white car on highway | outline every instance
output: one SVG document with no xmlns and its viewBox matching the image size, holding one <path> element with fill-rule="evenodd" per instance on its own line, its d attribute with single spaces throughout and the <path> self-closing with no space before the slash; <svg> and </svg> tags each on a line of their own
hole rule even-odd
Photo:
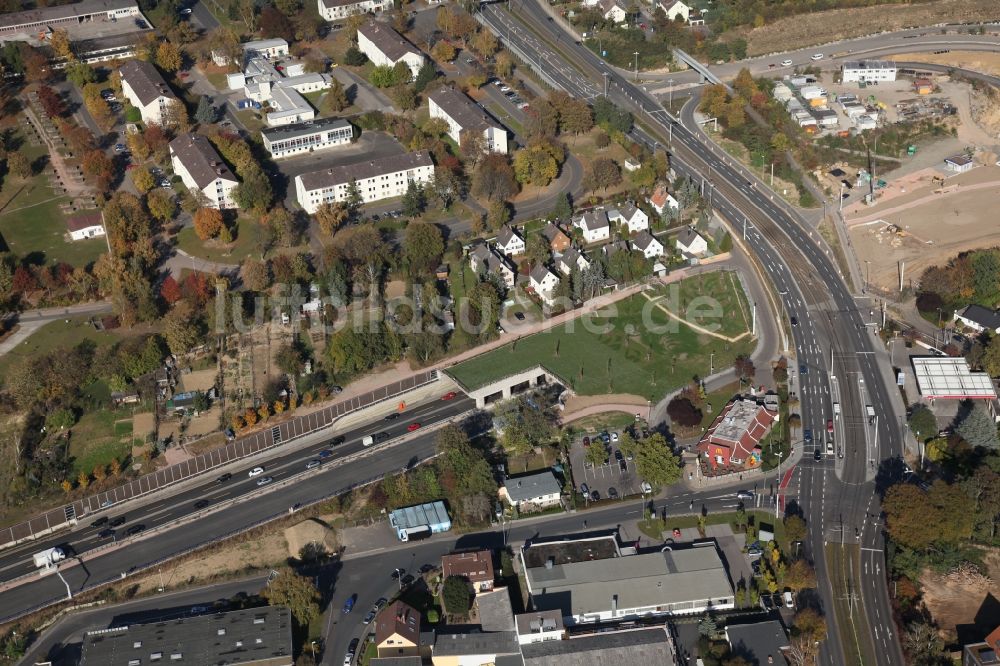
<svg viewBox="0 0 1000 666">
<path fill-rule="evenodd" d="M 248 474 L 249 477 L 252 478 L 259 475 L 264 473 L 265 469 L 261 466 L 257 466 L 249 471 Z"/>
<path fill-rule="evenodd" d="M 783 67 L 787 67 L 792 66 L 793 62 L 789 59 L 784 60 L 779 64 Z"/>
<path fill-rule="evenodd" d="M 824 54 L 822 53 L 817 53 L 811 56 L 811 60 L 816 61 L 822 60 L 824 58 Z"/>
</svg>

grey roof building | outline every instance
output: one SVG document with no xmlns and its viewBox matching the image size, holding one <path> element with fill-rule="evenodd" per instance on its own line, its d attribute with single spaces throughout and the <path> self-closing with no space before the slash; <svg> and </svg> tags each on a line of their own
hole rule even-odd
<svg viewBox="0 0 1000 666">
<path fill-rule="evenodd" d="M 505 128 L 484 110 L 463 93 L 452 87 L 443 85 L 428 94 L 429 115 L 433 118 L 441 118 L 449 124 L 449 136 L 457 142 L 461 142 L 462 132 L 472 132 L 482 135 L 486 151 L 507 153 L 507 133 Z"/>
<path fill-rule="evenodd" d="M 90 632 L 84 637 L 80 664 L 84 666 L 131 666 L 154 663 L 202 666 L 208 665 L 293 666 L 291 614 L 288 608 L 276 606 L 220 613 Z"/>
<path fill-rule="evenodd" d="M 142 105 L 147 105 L 162 96 L 172 97 L 174 96 L 167 84 L 154 65 L 146 61 L 140 60 L 129 60 L 121 65 L 119 69 L 121 75 L 138 98 Z"/>
<path fill-rule="evenodd" d="M 507 478 L 504 483 L 504 492 L 513 503 L 528 502 L 538 502 L 540 498 L 550 498 L 554 496 L 557 501 L 562 491 L 561 485 L 549 469 L 539 473 L 513 478 Z M 547 272 L 543 265 L 541 268 Z"/>
<path fill-rule="evenodd" d="M 489 592 L 482 592 L 476 595 L 475 600 L 481 627 L 484 632 L 512 632 L 516 630 L 515 620 L 512 608 L 510 594 L 506 586 Z"/>
<path fill-rule="evenodd" d="M 421 150 L 415 152 L 389 156 L 383 158 L 353 163 L 324 170 L 305 173 L 300 176 L 306 189 L 313 190 L 345 183 L 355 180 L 358 182 L 384 175 L 421 167 L 434 167 L 429 151 Z"/>
<path fill-rule="evenodd" d="M 752 666 L 766 666 L 788 663 L 782 652 L 789 647 L 788 638 L 781 623 L 775 620 L 750 624 L 728 625 L 725 630 L 727 639 L 733 656 L 741 656 Z"/>
<path fill-rule="evenodd" d="M 564 666 L 568 663 L 578 666 L 632 666 L 641 665 L 674 666 L 676 662 L 669 638 L 663 627 L 603 633 L 562 640 L 539 642 L 521 646 L 525 666 Z"/>
<path fill-rule="evenodd" d="M 520 651 L 515 632 L 511 631 L 501 631 L 499 632 L 442 633 L 436 633 L 432 651 L 433 657 L 456 657 L 474 655 L 490 656 L 509 655 L 519 655 Z"/>
<path fill-rule="evenodd" d="M 423 666 L 423 659 L 419 656 L 403 656 L 401 657 L 374 657 L 369 662 L 370 666 Z"/>
<path fill-rule="evenodd" d="M 710 609 L 734 608 L 733 589 L 719 554 L 714 545 L 687 549 L 560 563 L 547 560 L 542 566 L 524 567 L 529 592 L 536 610 L 560 609 L 567 625 L 598 621 L 630 619 L 643 616 L 700 613 Z M 528 548 L 521 551 L 522 564 L 526 555 Z"/>
<path fill-rule="evenodd" d="M 996 311 L 977 304 L 971 304 L 962 310 L 955 313 L 955 318 L 970 327 L 980 331 L 987 331 L 995 332 L 1000 331 L 1000 311 Z"/>
<path fill-rule="evenodd" d="M 170 142 L 170 149 L 172 153 L 183 165 L 200 190 L 219 178 L 236 181 L 235 177 L 214 147 L 207 138 L 201 135 L 189 134 L 182 134 Z"/>
<path fill-rule="evenodd" d="M 41 6 L 22 11 L 0 14 L 0 33 L 34 30 L 49 27 L 54 29 L 68 28 L 85 22 L 140 14 L 135 0 L 83 0 L 76 3 L 45 7 Z"/>
</svg>

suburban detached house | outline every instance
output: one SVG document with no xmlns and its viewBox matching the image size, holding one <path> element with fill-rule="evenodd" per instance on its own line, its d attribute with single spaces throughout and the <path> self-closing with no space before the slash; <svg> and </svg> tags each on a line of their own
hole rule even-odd
<svg viewBox="0 0 1000 666">
<path fill-rule="evenodd" d="M 750 399 L 736 399 L 727 404 L 719 414 L 697 445 L 697 451 L 708 463 L 713 470 L 720 467 L 757 468 L 761 462 L 761 452 L 760 441 L 765 437 L 779 417 L 778 413 L 767 408 Z"/>
<path fill-rule="evenodd" d="M 665 212 L 668 206 L 675 211 L 679 211 L 679 204 L 675 198 L 669 193 L 666 185 L 661 183 L 656 186 L 652 195 L 647 199 L 657 214 L 662 216 Z"/>
<path fill-rule="evenodd" d="M 152 123 L 163 125 L 169 116 L 169 109 L 172 104 L 179 102 L 155 66 L 148 62 L 135 59 L 123 63 L 119 69 L 121 77 L 122 91 L 129 103 L 140 111 L 142 121 L 147 124 Z"/>
<path fill-rule="evenodd" d="M 707 242 L 694 228 L 689 226 L 681 231 L 678 235 L 675 243 L 676 247 L 682 254 L 699 257 L 706 253 L 708 249 Z"/>
<path fill-rule="evenodd" d="M 667 20 L 675 21 L 680 17 L 684 22 L 688 22 L 690 15 L 694 9 L 680 0 L 659 0 L 658 6 L 665 13 Z"/>
<path fill-rule="evenodd" d="M 514 268 L 506 257 L 499 255 L 484 244 L 479 244 L 469 254 L 470 265 L 474 272 L 481 275 L 491 273 L 499 276 L 508 289 L 513 288 L 515 284 L 516 272 Z"/>
<path fill-rule="evenodd" d="M 387 24 L 374 21 L 370 21 L 358 27 L 357 32 L 358 47 L 377 67 L 382 65 L 392 67 L 403 61 L 409 68 L 414 78 L 425 62 L 425 57 L 423 53 Z"/>
<path fill-rule="evenodd" d="M 554 303 L 554 294 L 555 288 L 560 284 L 560 278 L 552 272 L 543 264 L 538 264 L 530 271 L 529 282 L 531 287 L 543 302 L 551 307 Z"/>
<path fill-rule="evenodd" d="M 648 259 L 653 259 L 663 255 L 664 247 L 660 241 L 647 231 L 642 231 L 632 239 L 632 246 L 644 255 Z"/>
<path fill-rule="evenodd" d="M 392 0 L 317 0 L 319 14 L 326 21 L 336 21 L 355 14 L 374 13 L 393 8 Z"/>
<path fill-rule="evenodd" d="M 556 264 L 559 271 L 566 275 L 570 275 L 573 269 L 584 270 L 590 266 L 590 262 L 582 252 L 574 247 L 571 247 L 558 257 Z"/>
<path fill-rule="evenodd" d="M 618 24 L 625 22 L 628 15 L 627 8 L 621 0 L 601 0 L 600 5 L 603 14 L 603 18 Z"/>
<path fill-rule="evenodd" d="M 556 253 L 564 252 L 571 244 L 571 239 L 556 223 L 548 222 L 541 232 L 548 242 L 551 250 Z"/>
<path fill-rule="evenodd" d="M 223 161 L 221 157 L 205 136 L 188 133 L 180 135 L 168 144 L 173 172 L 180 176 L 185 186 L 193 193 L 201 193 L 207 200 L 209 207 L 220 209 L 237 208 L 237 203 L 232 199 L 232 194 L 239 182 Z"/>
<path fill-rule="evenodd" d="M 608 210 L 607 216 L 609 221 L 617 223 L 626 227 L 629 234 L 637 233 L 641 231 L 648 230 L 649 226 L 648 221 L 648 217 L 645 212 L 638 208 L 633 203 L 629 202 L 622 206 Z"/>
<path fill-rule="evenodd" d="M 74 241 L 106 236 L 106 232 L 103 223 L 103 212 L 94 212 L 73 216 L 66 219 L 67 228 L 71 240 Z"/>
<path fill-rule="evenodd" d="M 1000 311 L 991 310 L 983 306 L 976 304 L 970 304 L 963 309 L 954 312 L 954 317 L 955 321 L 979 333 L 988 331 L 994 334 L 1000 333 Z"/>
<path fill-rule="evenodd" d="M 546 470 L 537 473 L 519 477 L 505 479 L 504 484 L 499 490 L 500 497 L 513 507 L 522 510 L 526 508 L 537 508 L 542 509 L 559 504 L 562 489 L 560 484 L 551 470 Z"/>
<path fill-rule="evenodd" d="M 429 117 L 443 119 L 448 125 L 448 134 L 456 143 L 461 144 L 463 132 L 481 136 L 485 152 L 494 152 L 504 154 L 508 153 L 507 130 L 463 93 L 449 86 L 443 85 L 428 94 Z"/>
<path fill-rule="evenodd" d="M 376 620 L 375 639 L 378 658 L 410 656 L 419 655 L 421 614 L 415 609 L 401 601 L 396 601 L 381 612 Z"/>
<path fill-rule="evenodd" d="M 487 592 L 493 589 L 495 575 L 491 550 L 479 550 L 470 552 L 454 553 L 443 556 L 441 561 L 442 571 L 442 578 L 446 579 L 450 576 L 458 576 L 467 578 L 472 585 L 476 593 Z"/>
<path fill-rule="evenodd" d="M 586 243 L 593 243 L 609 239 L 610 235 L 610 228 L 607 213 L 603 210 L 596 210 L 585 213 L 579 217 L 574 219 L 574 226 L 580 228 Z"/>
<path fill-rule="evenodd" d="M 525 240 L 518 232 L 508 225 L 504 225 L 497 234 L 496 239 L 496 247 L 508 256 L 515 256 L 524 254 L 526 247 Z"/>
</svg>

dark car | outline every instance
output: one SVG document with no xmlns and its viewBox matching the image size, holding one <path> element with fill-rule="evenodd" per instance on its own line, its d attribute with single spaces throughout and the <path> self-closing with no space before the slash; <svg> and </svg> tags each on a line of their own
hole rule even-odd
<svg viewBox="0 0 1000 666">
<path fill-rule="evenodd" d="M 812 433 L 811 429 L 808 428 L 803 431 L 803 437 L 805 442 L 810 442 L 813 440 Z"/>
<path fill-rule="evenodd" d="M 600 497 L 599 491 L 595 490 L 591 492 L 591 501 L 596 501 L 600 500 L 601 495 Z"/>
<path fill-rule="evenodd" d="M 428 573 L 436 568 L 436 566 L 428 563 L 423 565 L 419 569 L 419 571 L 422 575 Z"/>
<path fill-rule="evenodd" d="M 375 618 L 377 614 L 377 610 L 373 608 L 366 615 L 363 620 L 363 623 L 367 625 L 372 622 Z"/>
<path fill-rule="evenodd" d="M 609 487 L 607 492 L 610 499 L 617 499 L 618 497 L 618 493 L 617 489 L 613 487 Z"/>
<path fill-rule="evenodd" d="M 580 492 L 585 496 L 589 496 L 590 492 L 589 487 L 586 483 L 582 483 L 580 486 Z"/>
<path fill-rule="evenodd" d="M 345 436 L 337 436 L 333 438 L 330 442 L 331 446 L 337 446 L 343 444 L 346 440 Z"/>
<path fill-rule="evenodd" d="M 402 575 L 406 575 L 406 570 L 402 568 L 398 568 L 393 570 L 391 577 L 394 580 L 398 579 Z"/>
<path fill-rule="evenodd" d="M 330 458 L 333 454 L 332 450 L 327 449 L 323 449 L 325 450 L 320 451 L 318 455 L 320 459 Z"/>
<path fill-rule="evenodd" d="M 401 579 L 401 583 L 402 587 L 407 587 L 412 584 L 415 580 L 414 576 L 407 574 Z"/>
<path fill-rule="evenodd" d="M 400 413 L 396 412 L 392 412 L 394 413 L 387 414 L 384 418 L 385 421 L 392 421 L 398 418 Z"/>
<path fill-rule="evenodd" d="M 91 523 L 91 527 L 100 527 L 105 525 L 109 522 L 109 518 L 106 516 L 102 516 Z"/>
<path fill-rule="evenodd" d="M 808 374 L 808 367 L 804 364 L 800 364 L 799 370 L 801 375 L 805 375 Z"/>
<path fill-rule="evenodd" d="M 814 449 L 814 460 L 817 461 L 821 461 L 822 459 L 822 454 L 819 448 L 818 447 Z"/>
<path fill-rule="evenodd" d="M 798 325 L 798 321 L 797 317 L 793 316 L 789 318 L 792 326 L 796 326 Z"/>
<path fill-rule="evenodd" d="M 516 320 L 521 321 L 525 320 L 525 316 L 523 312 L 518 311 L 518 312 L 513 313 Z"/>
<path fill-rule="evenodd" d="M 342 610 L 344 614 L 349 614 L 353 609 L 357 598 L 357 594 L 353 594 L 346 600 Z"/>
<path fill-rule="evenodd" d="M 111 528 L 105 528 L 98 533 L 98 538 L 105 539 L 114 537 L 116 533 L 116 530 Z"/>
<path fill-rule="evenodd" d="M 123 525 L 126 521 L 125 516 L 120 516 L 109 520 L 108 525 L 110 527 L 117 527 Z"/>
<path fill-rule="evenodd" d="M 217 478 L 217 482 L 219 483 L 223 483 L 228 481 L 232 478 L 232 474 L 230 473 L 225 473 Z"/>
<path fill-rule="evenodd" d="M 381 431 L 376 433 L 372 436 L 374 441 L 377 442 L 388 440 L 390 437 L 389 432 Z"/>
<path fill-rule="evenodd" d="M 126 536 L 131 536 L 139 534 L 145 530 L 145 524 L 137 524 L 133 525 L 126 530 Z"/>
<path fill-rule="evenodd" d="M 202 499 L 193 504 L 194 508 L 199 510 L 207 507 L 210 503 L 210 501 L 206 499 Z"/>
</svg>

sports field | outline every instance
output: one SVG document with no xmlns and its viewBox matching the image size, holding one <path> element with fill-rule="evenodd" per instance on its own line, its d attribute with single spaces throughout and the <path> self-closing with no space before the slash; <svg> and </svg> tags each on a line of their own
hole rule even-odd
<svg viewBox="0 0 1000 666">
<path fill-rule="evenodd" d="M 632 296 L 592 316 L 583 317 L 556 328 L 529 336 L 454 366 L 447 371 L 466 388 L 473 389 L 540 364 L 564 380 L 567 386 L 580 395 L 599 395 L 613 393 L 631 393 L 655 401 L 667 393 L 691 381 L 692 376 L 708 376 L 711 356 L 716 371 L 731 366 L 737 355 L 751 353 L 756 343 L 749 333 L 746 299 L 738 280 L 726 272 L 720 271 L 699 276 Z"/>
</svg>

